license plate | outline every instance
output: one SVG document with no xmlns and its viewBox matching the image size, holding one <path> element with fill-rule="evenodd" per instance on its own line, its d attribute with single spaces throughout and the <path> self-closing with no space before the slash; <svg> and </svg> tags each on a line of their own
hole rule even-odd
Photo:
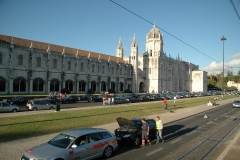
<svg viewBox="0 0 240 160">
<path fill-rule="evenodd" d="M 121 138 L 119 137 L 117 137 L 117 140 L 121 140 Z"/>
</svg>

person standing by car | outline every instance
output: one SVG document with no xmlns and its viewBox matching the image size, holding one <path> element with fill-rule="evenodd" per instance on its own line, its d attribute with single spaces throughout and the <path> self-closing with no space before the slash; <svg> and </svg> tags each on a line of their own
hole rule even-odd
<svg viewBox="0 0 240 160">
<path fill-rule="evenodd" d="M 159 143 L 160 138 L 164 144 L 165 142 L 162 136 L 163 125 L 162 121 L 158 115 L 156 118 L 156 135 L 157 139 L 156 143 Z"/>
<path fill-rule="evenodd" d="M 164 108 L 166 111 L 168 106 L 167 105 L 167 101 L 165 97 L 163 101 Z"/>
<path fill-rule="evenodd" d="M 176 101 L 177 99 L 175 94 L 174 99 L 174 106 L 175 108 Z"/>
<path fill-rule="evenodd" d="M 150 146 L 151 144 L 148 136 L 149 134 L 149 128 L 150 128 L 148 123 L 146 122 L 145 118 L 142 118 L 142 146 L 145 146 L 146 145 L 145 140 L 147 140 L 147 142 Z"/>
</svg>

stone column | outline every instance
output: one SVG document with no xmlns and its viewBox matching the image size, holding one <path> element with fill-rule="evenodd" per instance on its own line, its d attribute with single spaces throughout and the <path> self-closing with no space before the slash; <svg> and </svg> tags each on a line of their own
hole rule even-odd
<svg viewBox="0 0 240 160">
<path fill-rule="evenodd" d="M 99 86 L 99 91 L 101 94 L 102 89 L 101 91 L 102 87 L 102 83 L 100 81 Z"/>
<path fill-rule="evenodd" d="M 79 91 L 79 81 L 75 82 L 77 83 L 76 86 L 77 86 L 76 88 L 76 92 L 78 95 Z"/>
<path fill-rule="evenodd" d="M 49 93 L 50 93 L 50 80 L 48 80 L 46 85 L 47 87 L 46 92 Z"/>
<path fill-rule="evenodd" d="M 30 82 L 29 87 L 30 87 L 29 90 L 29 94 L 32 94 L 33 90 L 33 80 L 31 78 L 30 80 L 29 84 Z"/>
<path fill-rule="evenodd" d="M 64 83 L 62 85 L 64 89 L 65 87 L 66 82 L 65 81 L 61 82 Z"/>
<path fill-rule="evenodd" d="M 9 82 L 9 94 L 13 94 L 13 79 L 11 78 Z"/>
</svg>

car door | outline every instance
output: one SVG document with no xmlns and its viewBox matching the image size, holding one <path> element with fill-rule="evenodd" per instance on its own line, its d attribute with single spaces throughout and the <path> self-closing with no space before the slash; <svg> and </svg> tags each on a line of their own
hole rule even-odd
<svg viewBox="0 0 240 160">
<path fill-rule="evenodd" d="M 88 139 L 90 146 L 89 150 L 89 154 L 91 159 L 94 158 L 101 157 L 103 153 L 105 146 L 105 145 L 104 141 L 99 133 L 90 133 L 92 134 L 88 134 Z"/>
<path fill-rule="evenodd" d="M 7 112 L 12 111 L 12 106 L 11 108 L 10 104 L 3 102 L 2 103 L 2 108 L 4 112 Z"/>
<path fill-rule="evenodd" d="M 83 136 L 78 137 L 73 143 L 72 145 L 76 145 L 78 147 L 74 148 L 70 148 L 69 155 L 68 154 L 70 160 L 71 159 L 88 159 L 89 155 L 90 157 L 89 153 L 90 143 L 89 145 L 88 140 L 87 135 L 83 135 Z"/>
<path fill-rule="evenodd" d="M 148 123 L 150 128 L 149 133 L 150 131 L 149 135 L 153 137 L 154 135 L 155 137 L 156 128 L 156 124 L 155 120 L 147 120 L 147 124 Z"/>
</svg>

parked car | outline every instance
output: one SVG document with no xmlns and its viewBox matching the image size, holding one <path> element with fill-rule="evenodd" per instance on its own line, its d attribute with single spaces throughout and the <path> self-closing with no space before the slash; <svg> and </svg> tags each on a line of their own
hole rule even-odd
<svg viewBox="0 0 240 160">
<path fill-rule="evenodd" d="M 101 95 L 97 96 L 92 97 L 92 101 L 97 102 L 102 102 L 103 100 L 103 96 Z"/>
<path fill-rule="evenodd" d="M 65 98 L 61 100 L 61 103 L 64 103 L 62 104 L 67 103 L 76 103 L 80 100 L 78 100 L 78 96 L 67 96 L 69 97 L 65 97 Z"/>
<path fill-rule="evenodd" d="M 43 100 L 53 104 L 60 103 L 61 101 L 61 99 L 57 96 L 50 96 L 52 97 L 47 97 L 41 100 Z"/>
<path fill-rule="evenodd" d="M 26 105 L 26 108 L 29 110 L 35 110 L 33 111 L 39 110 L 48 109 L 52 110 L 55 109 L 55 105 L 43 100 L 29 100 Z"/>
<path fill-rule="evenodd" d="M 143 102 L 151 101 L 150 100 L 150 99 L 149 95 L 141 95 L 140 97 L 139 95 L 139 100 Z"/>
<path fill-rule="evenodd" d="M 80 101 L 88 101 L 90 96 L 91 97 L 94 95 L 90 94 L 86 94 L 80 97 Z"/>
<path fill-rule="evenodd" d="M 238 108 L 240 107 L 240 100 L 236 100 L 234 101 L 232 106 Z"/>
<path fill-rule="evenodd" d="M 10 104 L 22 105 L 26 105 L 26 103 L 30 100 L 34 98 L 26 97 L 13 97 L 15 98 L 8 99 L 6 102 Z"/>
<path fill-rule="evenodd" d="M 162 98 L 160 94 L 153 94 L 151 95 L 150 96 L 150 100 L 153 101 L 162 100 Z"/>
<path fill-rule="evenodd" d="M 32 148 L 28 150 L 22 155 L 21 160 L 40 159 L 50 160 L 51 159 L 57 160 L 84 159 L 92 159 L 100 157 L 104 157 L 109 158 L 113 153 L 117 149 L 118 145 L 115 135 L 108 131 L 104 129 L 94 128 L 78 128 L 80 129 L 75 129 L 63 132 L 58 135 L 52 139 L 48 142 L 38 146 Z"/>
<path fill-rule="evenodd" d="M 124 118 L 119 117 L 119 118 L 116 119 L 118 123 L 120 128 L 115 129 L 115 136 L 116 136 L 119 143 L 123 142 L 124 143 L 131 143 L 137 146 L 138 145 L 141 143 L 141 138 L 142 130 L 141 125 L 142 127 L 142 122 L 140 118 L 138 119 L 131 119 L 131 120 Z M 149 136 L 150 139 L 155 138 L 155 130 L 156 126 L 155 121 L 154 119 L 148 119 L 146 120 L 150 127 Z"/>
<path fill-rule="evenodd" d="M 138 102 L 138 99 L 132 96 L 130 96 L 126 98 L 128 104 L 129 103 L 133 103 Z"/>
<path fill-rule="evenodd" d="M 12 105 L 6 102 L 0 101 L 0 112 L 15 112 L 19 111 L 19 106 L 15 105 Z"/>
</svg>

